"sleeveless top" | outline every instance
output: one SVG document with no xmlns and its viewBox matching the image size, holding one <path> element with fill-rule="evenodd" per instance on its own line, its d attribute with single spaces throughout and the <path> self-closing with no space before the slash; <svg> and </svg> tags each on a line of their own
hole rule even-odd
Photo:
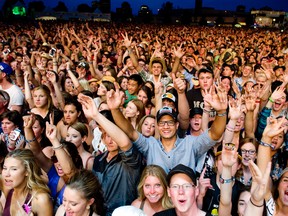
<svg viewBox="0 0 288 216">
<path fill-rule="evenodd" d="M 11 189 L 8 194 L 6 200 L 5 206 L 3 211 L 3 215 L 7 216 L 11 216 L 10 213 L 10 209 L 12 197 L 14 190 L 15 189 Z M 32 211 L 32 207 L 31 202 L 33 198 L 33 196 L 29 193 L 28 193 L 25 200 L 23 205 L 22 206 L 23 209 L 26 213 L 28 216 Z"/>
<path fill-rule="evenodd" d="M 140 209 L 144 211 L 144 208 L 145 200 L 146 199 L 142 200 L 139 208 Z"/>
</svg>

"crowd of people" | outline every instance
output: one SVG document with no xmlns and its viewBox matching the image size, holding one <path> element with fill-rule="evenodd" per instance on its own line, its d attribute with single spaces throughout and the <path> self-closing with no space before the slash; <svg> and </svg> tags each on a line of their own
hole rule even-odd
<svg viewBox="0 0 288 216">
<path fill-rule="evenodd" d="M 108 216 L 112 215 L 183 216 L 199 215 L 240 216 L 280 216 L 288 215 L 288 95 L 288 34 L 274 29 L 260 29 L 217 27 L 143 25 L 87 22 L 47 21 L 36 23 L 1 23 L 0 28 L 0 141 L 1 180 L 0 187 L 1 195 L 0 212 L 4 215 Z"/>
</svg>

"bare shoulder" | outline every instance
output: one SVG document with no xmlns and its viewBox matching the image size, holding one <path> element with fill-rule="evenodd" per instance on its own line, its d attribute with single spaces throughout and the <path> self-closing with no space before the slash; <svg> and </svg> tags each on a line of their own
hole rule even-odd
<svg viewBox="0 0 288 216">
<path fill-rule="evenodd" d="M 42 216 L 40 215 L 45 215 L 50 216 L 48 215 L 53 215 L 53 206 L 51 196 L 47 193 L 38 192 L 38 193 L 34 194 L 36 193 L 33 194 L 32 202 L 32 206 L 33 212 L 37 213 L 37 215 Z"/>
<path fill-rule="evenodd" d="M 139 208 L 141 204 L 141 200 L 139 199 L 134 200 L 131 204 L 133 206 Z"/>
<path fill-rule="evenodd" d="M 63 205 L 63 203 L 60 207 L 59 205 L 59 208 L 58 208 L 56 213 L 55 216 L 63 216 L 65 213 L 65 209 Z"/>
</svg>

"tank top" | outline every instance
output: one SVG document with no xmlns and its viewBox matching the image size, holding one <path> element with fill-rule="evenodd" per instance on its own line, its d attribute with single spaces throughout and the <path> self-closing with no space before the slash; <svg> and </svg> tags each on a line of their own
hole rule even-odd
<svg viewBox="0 0 288 216">
<path fill-rule="evenodd" d="M 3 215 L 7 216 L 11 216 L 10 213 L 10 209 L 12 197 L 14 190 L 12 190 L 14 189 L 10 190 L 7 196 L 5 206 L 3 211 Z M 31 202 L 33 198 L 30 193 L 28 193 L 25 200 L 24 204 L 22 206 L 23 210 L 25 211 L 27 215 L 32 211 L 32 207 Z"/>
</svg>

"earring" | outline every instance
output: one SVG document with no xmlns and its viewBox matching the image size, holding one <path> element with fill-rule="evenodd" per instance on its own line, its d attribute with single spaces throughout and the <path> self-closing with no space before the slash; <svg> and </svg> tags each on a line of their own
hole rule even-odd
<svg viewBox="0 0 288 216">
<path fill-rule="evenodd" d="M 89 204 L 86 208 L 88 211 L 90 209 L 90 205 Z"/>
</svg>

